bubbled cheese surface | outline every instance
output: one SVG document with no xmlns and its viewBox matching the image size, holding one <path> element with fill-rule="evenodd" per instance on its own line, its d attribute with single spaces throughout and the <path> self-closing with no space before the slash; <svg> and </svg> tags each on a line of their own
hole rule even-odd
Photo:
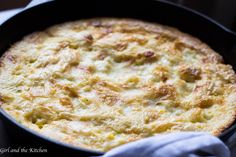
<svg viewBox="0 0 236 157">
<path fill-rule="evenodd" d="M 1 58 L 0 77 L 0 104 L 2 108 L 19 122 L 28 127 L 48 137 L 77 146 L 94 150 L 107 151 L 116 146 L 147 137 L 170 132 L 191 131 L 201 131 L 208 132 L 214 135 L 218 135 L 234 121 L 235 117 L 236 95 L 235 74 L 230 65 L 223 64 L 220 56 L 199 40 L 172 28 L 130 19 L 92 19 L 65 23 L 51 27 L 44 31 L 31 34 L 14 44 Z"/>
</svg>

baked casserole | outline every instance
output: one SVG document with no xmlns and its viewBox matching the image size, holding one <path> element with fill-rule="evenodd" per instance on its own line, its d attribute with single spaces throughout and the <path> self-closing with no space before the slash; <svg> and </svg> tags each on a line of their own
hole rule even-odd
<svg viewBox="0 0 236 157">
<path fill-rule="evenodd" d="M 103 151 L 107 151 L 120 145 L 143 138 L 166 133 L 188 131 L 202 131 L 218 136 L 235 121 L 236 101 L 236 76 L 231 66 L 223 63 L 221 56 L 205 44 L 191 36 L 169 27 L 131 19 L 98 18 L 65 23 L 53 26 L 41 32 L 36 32 L 25 37 L 20 41 L 12 45 L 10 49 L 1 57 L 0 72 L 0 106 L 17 121 L 39 133 L 51 138 L 80 147 Z"/>
</svg>

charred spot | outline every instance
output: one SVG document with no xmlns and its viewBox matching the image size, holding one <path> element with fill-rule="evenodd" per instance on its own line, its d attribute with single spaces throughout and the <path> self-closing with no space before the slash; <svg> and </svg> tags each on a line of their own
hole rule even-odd
<svg viewBox="0 0 236 157">
<path fill-rule="evenodd" d="M 176 90 L 174 86 L 172 85 L 164 84 L 159 87 L 158 88 L 154 87 L 149 89 L 150 91 L 148 95 L 147 94 L 148 98 L 155 99 L 157 98 L 158 99 L 164 100 L 169 99 L 174 99 L 176 94 Z"/>
<path fill-rule="evenodd" d="M 154 73 L 155 79 L 156 77 L 158 81 L 161 81 L 166 82 L 167 81 L 169 77 L 169 73 L 168 68 L 161 66 L 157 66 L 159 67 L 156 67 L 153 73 Z"/>
<path fill-rule="evenodd" d="M 121 54 L 123 55 L 118 54 L 118 53 L 114 55 L 116 57 L 112 58 L 117 62 L 119 63 L 120 62 L 125 62 L 127 61 L 131 63 L 129 64 L 141 65 L 145 63 L 149 63 L 154 62 L 160 57 L 158 55 L 152 52 L 139 52 L 141 53 L 129 54 Z"/>
<path fill-rule="evenodd" d="M 64 89 L 62 90 L 66 91 L 69 96 L 73 97 L 77 97 L 78 95 L 78 93 L 76 89 L 72 87 L 66 86 L 62 88 Z"/>
<path fill-rule="evenodd" d="M 107 56 L 104 54 L 100 54 L 96 57 L 100 60 L 104 60 Z"/>
<path fill-rule="evenodd" d="M 95 57 L 99 60 L 103 60 L 108 56 L 108 52 L 104 51 L 102 51 Z"/>
<path fill-rule="evenodd" d="M 179 51 L 183 51 L 184 49 L 185 47 L 186 49 L 186 45 L 184 43 L 180 42 L 175 42 L 173 49 Z"/>
<path fill-rule="evenodd" d="M 87 35 L 84 37 L 85 39 L 88 43 L 92 43 L 94 39 L 92 35 L 90 34 L 91 35 Z"/>
<path fill-rule="evenodd" d="M 140 65 L 144 63 L 151 62 L 149 63 L 154 62 L 158 59 L 158 54 L 157 56 L 154 52 L 150 51 L 146 51 L 141 53 L 140 54 L 139 52 L 135 58 L 134 62 L 136 63 L 134 64 Z"/>
<path fill-rule="evenodd" d="M 160 98 L 165 99 L 169 98 L 174 97 L 175 93 L 175 88 L 171 85 L 164 85 L 160 87 L 159 87 L 156 93 L 156 96 Z"/>
<path fill-rule="evenodd" d="M 146 52 L 138 53 L 137 58 L 144 58 L 146 60 L 147 59 L 156 58 L 157 57 L 154 52 L 150 51 L 144 51 Z"/>
<path fill-rule="evenodd" d="M 209 98 L 204 98 L 206 99 L 201 99 L 197 102 L 197 106 L 201 108 L 208 108 L 212 106 L 214 102 L 213 100 Z"/>
<path fill-rule="evenodd" d="M 161 81 L 166 82 L 168 79 L 168 77 L 164 76 L 162 78 L 161 76 Z"/>
<path fill-rule="evenodd" d="M 144 51 L 144 56 L 148 58 L 153 57 L 155 53 L 151 51 L 146 51 L 145 53 Z"/>
<path fill-rule="evenodd" d="M 13 63 L 16 63 L 16 57 L 12 55 L 8 54 L 7 56 L 6 54 L 6 59 Z"/>
<path fill-rule="evenodd" d="M 186 81 L 187 82 L 193 82 L 200 79 L 201 77 L 201 70 L 196 68 L 189 67 L 185 68 L 186 67 L 182 68 L 179 70 L 180 76 L 180 78 Z"/>
<path fill-rule="evenodd" d="M 126 49 L 128 45 L 126 44 L 128 43 L 119 43 L 115 45 L 115 49 L 118 51 L 122 51 Z"/>
</svg>

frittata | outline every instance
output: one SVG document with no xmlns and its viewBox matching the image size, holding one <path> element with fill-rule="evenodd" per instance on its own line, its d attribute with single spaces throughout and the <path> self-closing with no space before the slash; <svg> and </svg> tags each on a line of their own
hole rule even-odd
<svg viewBox="0 0 236 157">
<path fill-rule="evenodd" d="M 77 146 L 94 150 L 105 151 L 126 143 L 147 137 L 172 132 L 195 131 L 202 131 L 218 136 L 235 120 L 236 108 L 236 76 L 231 66 L 222 63 L 222 57 L 208 46 L 197 39 L 189 35 L 167 26 L 131 19 L 96 18 L 65 23 L 53 26 L 43 31 L 33 33 L 25 37 L 20 41 L 12 45 L 10 49 L 1 57 L 0 72 L 0 107 L 20 123 L 50 138 Z"/>
</svg>

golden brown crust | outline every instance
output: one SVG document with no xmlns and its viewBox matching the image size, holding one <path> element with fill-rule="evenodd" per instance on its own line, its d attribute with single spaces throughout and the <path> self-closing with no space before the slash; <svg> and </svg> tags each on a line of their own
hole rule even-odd
<svg viewBox="0 0 236 157">
<path fill-rule="evenodd" d="M 231 66 L 222 63 L 222 57 L 208 46 L 197 39 L 174 28 L 131 19 L 98 18 L 65 23 L 51 27 L 42 32 L 37 32 L 27 36 L 21 41 L 15 44 L 1 57 L 0 78 L 0 102 L 2 108 L 24 125 L 49 137 L 78 146 L 105 151 L 122 144 L 157 134 L 182 131 L 205 131 L 217 136 L 232 124 L 236 116 L 236 76 Z"/>
<path fill-rule="evenodd" d="M 198 39 L 188 34 L 181 32 L 175 28 L 158 24 L 155 23 L 155 24 L 132 19 L 119 19 L 119 20 L 118 24 L 122 25 L 126 25 L 126 27 L 133 26 L 138 26 L 147 31 L 149 31 L 153 33 L 158 33 L 166 35 L 172 37 L 170 38 L 175 38 L 180 40 L 177 42 L 182 42 L 188 46 L 196 49 L 199 50 L 204 53 L 212 53 L 217 56 L 214 57 L 218 58 L 220 58 L 216 60 L 222 61 L 222 57 L 208 46 L 208 45 L 202 42 Z M 105 18 L 101 19 L 91 19 L 87 21 L 96 21 L 98 20 L 102 23 L 106 23 L 108 25 L 115 25 L 117 24 L 117 20 L 116 19 Z"/>
<path fill-rule="evenodd" d="M 214 136 L 219 136 L 228 128 L 233 124 L 236 118 L 232 118 L 234 117 L 236 117 L 236 116 L 235 112 L 232 116 L 231 114 L 232 117 L 230 120 L 220 127 L 219 128 L 219 129 L 212 133 Z"/>
</svg>

